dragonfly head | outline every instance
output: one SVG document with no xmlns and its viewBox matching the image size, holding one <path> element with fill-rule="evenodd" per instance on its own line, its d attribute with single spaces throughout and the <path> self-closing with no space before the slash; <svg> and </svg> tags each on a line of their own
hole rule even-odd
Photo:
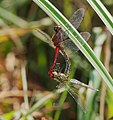
<svg viewBox="0 0 113 120">
<path fill-rule="evenodd" d="M 62 28 L 59 26 L 55 26 L 54 28 L 55 32 L 57 32 Z"/>
<path fill-rule="evenodd" d="M 67 76 L 63 73 L 58 72 L 54 71 L 53 73 L 52 71 L 53 76 L 53 80 L 54 79 L 60 82 L 68 81 L 68 76 Z"/>
<path fill-rule="evenodd" d="M 51 73 L 53 74 L 53 78 L 57 78 L 58 77 L 58 73 L 55 71 Z"/>
</svg>

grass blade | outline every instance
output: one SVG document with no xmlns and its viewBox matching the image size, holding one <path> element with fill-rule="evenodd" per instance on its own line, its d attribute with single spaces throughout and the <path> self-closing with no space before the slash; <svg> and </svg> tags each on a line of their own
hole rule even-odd
<svg viewBox="0 0 113 120">
<path fill-rule="evenodd" d="M 92 7 L 101 19 L 106 26 L 108 28 L 112 35 L 113 35 L 113 18 L 106 8 L 105 7 L 100 0 L 96 1 L 97 0 L 87 0 L 87 1 Z"/>
<path fill-rule="evenodd" d="M 87 43 L 82 37 L 79 33 L 70 23 L 62 14 L 60 11 L 47 0 L 46 1 L 42 0 L 32 0 L 43 10 L 58 24 L 62 25 L 62 29 L 64 30 L 68 30 L 69 35 L 68 33 L 69 38 L 73 41 L 73 42 L 81 51 L 94 67 L 100 74 L 103 79 L 112 91 L 113 93 L 113 80 L 106 69 L 105 68 L 99 59 L 98 59 L 93 51 Z M 85 46 L 82 46 L 83 45 Z"/>
</svg>

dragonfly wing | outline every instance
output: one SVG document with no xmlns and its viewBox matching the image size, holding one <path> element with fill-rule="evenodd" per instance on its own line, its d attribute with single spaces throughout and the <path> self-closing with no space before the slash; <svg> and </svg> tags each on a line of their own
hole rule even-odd
<svg viewBox="0 0 113 120">
<path fill-rule="evenodd" d="M 67 54 L 71 56 L 72 53 L 78 51 L 79 49 L 72 41 L 71 39 L 68 39 L 60 43 L 62 47 L 63 46 L 64 47 Z M 80 33 L 82 37 L 83 37 L 85 41 L 89 41 L 88 40 L 90 37 L 90 33 L 88 32 L 82 32 Z"/>
<path fill-rule="evenodd" d="M 84 108 L 83 108 L 81 100 L 78 94 L 73 91 L 74 90 L 70 88 L 69 85 L 66 85 L 66 88 L 68 92 L 73 98 L 82 109 L 84 112 Z"/>
<path fill-rule="evenodd" d="M 85 10 L 84 8 L 81 8 L 77 10 L 77 12 L 76 10 L 72 16 L 69 21 L 70 21 L 73 26 L 74 26 L 77 30 L 80 25 L 83 19 Z"/>
<path fill-rule="evenodd" d="M 63 85 L 62 87 L 60 86 L 61 87 L 58 86 L 57 92 L 60 93 L 64 92 L 66 89 Z"/>
<path fill-rule="evenodd" d="M 80 33 L 82 37 L 83 37 L 85 41 L 88 41 L 91 35 L 89 32 L 82 32 Z"/>
<path fill-rule="evenodd" d="M 74 13 L 70 19 L 69 20 L 72 25 L 73 25 L 77 30 L 80 25 L 83 19 L 84 15 L 85 9 L 81 8 L 76 11 Z M 64 31 L 66 32 L 62 32 L 62 36 L 63 40 L 67 39 L 69 37 L 67 36 L 68 32 L 67 34 L 65 33 L 69 31 Z"/>
<path fill-rule="evenodd" d="M 37 29 L 36 30 L 35 29 L 33 33 L 39 38 L 41 38 L 41 40 L 47 43 L 54 48 L 55 48 L 52 41 L 50 36 L 41 30 Z"/>
<path fill-rule="evenodd" d="M 96 89 L 90 86 L 83 83 L 76 79 L 72 79 L 71 78 L 70 83 L 74 84 L 72 86 L 76 88 L 77 87 L 81 88 L 79 87 L 85 87 L 93 90 L 98 91 L 98 89 Z"/>
</svg>

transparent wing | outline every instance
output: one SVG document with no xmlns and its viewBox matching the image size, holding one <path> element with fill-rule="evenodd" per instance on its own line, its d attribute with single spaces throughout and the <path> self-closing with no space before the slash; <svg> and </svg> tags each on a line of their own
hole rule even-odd
<svg viewBox="0 0 113 120">
<path fill-rule="evenodd" d="M 60 93 L 65 91 L 66 89 L 68 92 L 77 103 L 84 112 L 85 112 L 85 109 L 83 108 L 81 100 L 78 94 L 73 91 L 69 86 L 69 85 L 61 83 L 56 87 L 58 88 L 57 92 Z"/>
<path fill-rule="evenodd" d="M 70 85 L 65 85 L 67 90 L 69 93 L 77 103 L 85 113 L 85 109 L 83 108 L 81 100 L 78 94 L 73 91 L 69 86 Z"/>
<path fill-rule="evenodd" d="M 62 44 L 63 48 L 65 48 L 65 52 L 69 55 L 70 55 L 74 52 L 78 51 L 80 49 L 71 41 L 73 40 L 68 39 L 64 41 L 59 44 Z M 90 33 L 88 32 L 82 32 L 80 33 L 82 37 L 83 37 L 85 41 L 89 41 L 88 40 L 90 37 Z"/>
<path fill-rule="evenodd" d="M 69 20 L 72 25 L 73 25 L 77 30 L 80 25 L 83 19 L 84 15 L 85 9 L 81 8 L 77 10 L 77 12 L 76 10 L 72 16 Z M 67 32 L 69 31 L 64 31 L 66 32 L 62 32 L 62 36 L 63 40 L 67 39 L 68 37 L 66 33 Z"/>
<path fill-rule="evenodd" d="M 85 10 L 84 8 L 81 8 L 77 10 L 77 12 L 76 10 L 72 16 L 69 21 L 70 21 L 73 26 L 74 26 L 77 30 L 80 25 L 83 19 Z"/>
<path fill-rule="evenodd" d="M 35 31 L 34 29 L 34 33 L 39 39 L 41 36 L 41 40 L 47 43 L 54 48 L 55 48 L 53 44 L 50 36 L 41 30 L 37 29 Z"/>
<path fill-rule="evenodd" d="M 78 88 L 83 87 L 89 88 L 96 91 L 100 91 L 99 90 L 92 87 L 81 82 L 76 79 L 71 79 L 70 81 L 72 84 L 71 85 L 76 88 L 80 87 Z"/>
<path fill-rule="evenodd" d="M 56 87 L 58 88 L 57 92 L 60 93 L 66 90 L 65 85 L 62 83 L 61 83 Z"/>
</svg>

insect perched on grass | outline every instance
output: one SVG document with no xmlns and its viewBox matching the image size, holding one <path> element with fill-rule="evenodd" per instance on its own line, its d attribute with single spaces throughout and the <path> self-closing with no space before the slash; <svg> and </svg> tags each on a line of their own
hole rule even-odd
<svg viewBox="0 0 113 120">
<path fill-rule="evenodd" d="M 66 62 L 66 67 L 68 68 L 66 68 L 64 73 L 67 74 L 71 73 L 70 72 L 70 67 L 69 54 L 72 52 L 78 51 L 78 49 L 76 45 L 71 41 L 67 35 L 67 32 L 69 31 L 64 31 L 64 32 L 62 31 L 61 26 L 55 26 L 54 31 L 55 29 L 55 32 L 52 38 L 52 40 L 54 44 L 55 48 L 56 47 L 55 51 L 55 55 L 53 63 L 48 73 L 51 79 L 52 79 L 53 75 L 53 73 L 52 73 L 56 63 L 58 56 L 60 50 L 61 52 L 64 57 Z M 72 16 L 69 21 L 70 21 L 71 24 L 77 29 L 82 21 L 83 20 L 84 12 L 85 10 L 82 8 L 81 8 L 77 10 Z M 90 35 L 91 34 L 87 32 L 84 32 L 80 33 L 83 38 L 87 41 L 89 39 Z"/>
<path fill-rule="evenodd" d="M 66 33 L 66 31 L 63 32 L 60 26 L 56 26 L 55 29 L 55 33 L 52 38 L 52 40 L 54 44 L 55 48 L 56 47 L 55 51 L 55 55 L 53 63 L 48 73 L 51 79 L 53 79 L 59 82 L 58 88 L 63 88 L 69 92 L 69 93 L 80 106 L 83 110 L 84 110 L 82 106 L 81 100 L 78 94 L 74 91 L 76 87 L 76 90 L 78 90 L 78 88 L 83 87 L 90 88 L 90 89 L 98 91 L 99 90 L 95 89 L 94 88 L 87 85 L 75 79 L 71 79 L 69 78 L 70 72 L 70 67 L 69 54 L 73 52 L 75 52 L 79 50 L 75 44 L 70 40 Z M 82 21 L 83 19 L 85 9 L 81 8 L 77 10 L 72 16 L 69 21 L 70 21 L 71 24 L 77 29 Z M 59 51 L 61 52 L 66 62 L 66 65 L 64 73 L 60 73 L 62 72 L 56 68 L 54 68 L 58 65 L 56 63 L 58 57 Z M 85 40 L 87 41 L 89 38 L 90 37 L 90 33 L 86 32 L 81 32 L 83 33 L 80 33 Z M 58 66 L 59 67 L 59 64 Z"/>
</svg>

